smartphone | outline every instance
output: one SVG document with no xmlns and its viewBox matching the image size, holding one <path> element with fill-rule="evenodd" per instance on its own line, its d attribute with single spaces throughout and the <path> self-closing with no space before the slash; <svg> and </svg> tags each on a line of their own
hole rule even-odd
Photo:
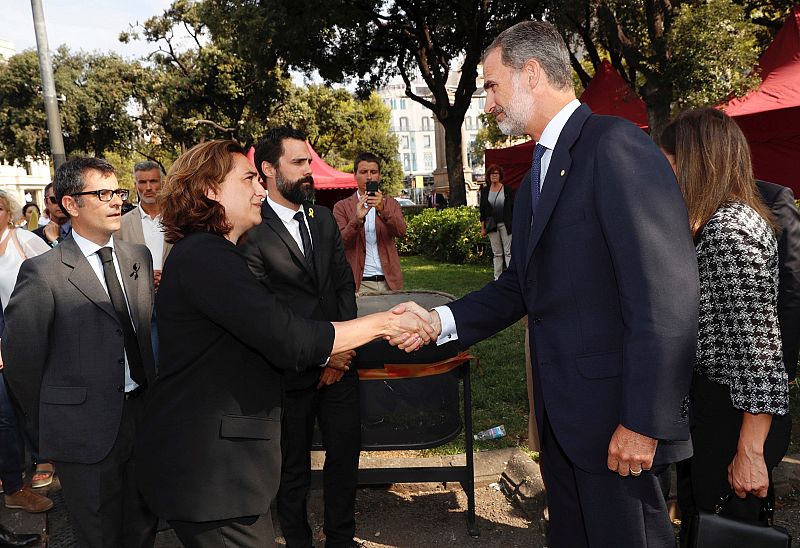
<svg viewBox="0 0 800 548">
<path fill-rule="evenodd" d="M 367 181 L 366 184 L 366 191 L 367 195 L 372 196 L 374 196 L 378 191 L 378 187 L 379 183 L 376 181 Z"/>
</svg>

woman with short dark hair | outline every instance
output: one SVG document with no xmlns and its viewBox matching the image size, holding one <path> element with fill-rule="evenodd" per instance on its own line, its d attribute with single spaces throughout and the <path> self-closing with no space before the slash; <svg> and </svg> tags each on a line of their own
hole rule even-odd
<svg viewBox="0 0 800 548">
<path fill-rule="evenodd" d="M 322 322 L 305 320 L 280 304 L 275 295 L 254 277 L 236 243 L 249 229 L 261 222 L 261 203 L 265 194 L 242 148 L 234 141 L 211 141 L 195 146 L 175 161 L 168 174 L 159 197 L 166 240 L 175 244 L 166 262 L 156 301 L 160 341 L 158 381 L 149 389 L 147 409 L 137 445 L 137 481 L 146 500 L 155 513 L 168 521 L 186 546 L 274 546 L 269 506 L 277 491 L 280 477 L 281 370 L 324 366 L 330 355 L 353 349 L 375 338 L 407 335 L 403 346 L 410 350 L 431 339 L 420 319 L 399 309 L 343 322 Z"/>
<path fill-rule="evenodd" d="M 783 458 L 788 446 L 790 426 L 787 375 L 783 364 L 777 310 L 778 264 L 776 226 L 768 208 L 762 203 L 754 180 L 748 143 L 737 124 L 721 111 L 708 107 L 685 112 L 664 129 L 660 143 L 675 171 L 688 208 L 690 227 L 695 238 L 700 280 L 699 332 L 691 394 L 692 398 L 691 431 L 695 456 L 679 465 L 679 500 L 684 518 L 683 528 L 686 533 L 696 510 L 712 511 L 722 496 L 732 492 L 736 494 L 722 509 L 723 514 L 753 521 L 760 519 L 761 499 L 772 496 L 771 469 Z"/>
<path fill-rule="evenodd" d="M 481 188 L 479 206 L 480 210 L 481 232 L 484 237 L 488 235 L 493 253 L 494 279 L 498 279 L 500 275 L 511 263 L 512 222 L 513 214 L 514 191 L 509 187 L 503 184 L 504 174 L 503 168 L 496 164 L 492 164 L 486 170 L 486 184 Z"/>
</svg>

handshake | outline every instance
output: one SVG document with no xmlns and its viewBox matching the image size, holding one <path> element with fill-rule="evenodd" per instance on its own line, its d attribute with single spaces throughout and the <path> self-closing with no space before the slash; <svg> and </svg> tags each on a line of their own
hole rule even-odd
<svg viewBox="0 0 800 548">
<path fill-rule="evenodd" d="M 401 304 L 390 310 L 391 314 L 387 315 L 383 338 L 390 344 L 408 352 L 416 351 L 422 346 L 436 340 L 441 333 L 441 322 L 437 311 L 429 311 L 412 301 Z"/>
</svg>

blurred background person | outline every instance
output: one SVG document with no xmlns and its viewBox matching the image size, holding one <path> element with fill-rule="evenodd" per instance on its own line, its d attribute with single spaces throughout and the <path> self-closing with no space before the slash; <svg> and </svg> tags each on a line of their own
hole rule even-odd
<svg viewBox="0 0 800 548">
<path fill-rule="evenodd" d="M 45 208 L 50 220 L 49 223 L 33 231 L 37 235 L 51 247 L 55 247 L 59 243 L 71 232 L 71 222 L 69 218 L 61 208 L 56 197 L 52 182 L 46 186 L 44 191 L 45 197 Z"/>
<path fill-rule="evenodd" d="M 494 280 L 498 279 L 500 275 L 511 263 L 512 223 L 513 213 L 514 191 L 503 184 L 504 174 L 503 169 L 496 164 L 491 164 L 486 171 L 486 177 L 487 183 L 481 188 L 479 201 L 481 228 L 482 235 L 489 238 L 493 254 Z"/>
<path fill-rule="evenodd" d="M 209 141 L 192 148 L 173 163 L 159 197 L 166 240 L 173 243 L 156 298 L 160 335 L 159 378 L 152 388 L 137 445 L 137 482 L 146 500 L 157 515 L 169 521 L 182 543 L 191 547 L 222 546 L 260 547 L 275 546 L 270 507 L 280 481 L 282 370 L 301 371 L 326 364 L 329 356 L 351 350 L 376 338 L 405 334 L 409 351 L 430 340 L 431 328 L 411 313 L 385 312 L 343 322 L 325 322 L 302 319 L 295 311 L 280 304 L 277 297 L 252 274 L 238 242 L 247 231 L 261 222 L 261 207 L 265 193 L 243 149 L 233 141 Z"/>
<path fill-rule="evenodd" d="M 33 203 L 27 203 L 22 206 L 22 218 L 19 223 L 18 227 L 33 231 L 40 226 L 47 224 L 46 220 L 42 223 L 41 213 L 37 204 Z"/>
<path fill-rule="evenodd" d="M 660 143 L 675 172 L 689 211 L 690 227 L 695 238 L 700 280 L 699 334 L 692 384 L 691 431 L 695 455 L 678 465 L 678 499 L 682 516 L 682 542 L 686 542 L 692 519 L 698 510 L 713 511 L 720 498 L 734 491 L 735 495 L 724 507 L 721 514 L 757 522 L 764 497 L 773 497 L 771 471 L 788 449 L 790 425 L 787 376 L 782 359 L 780 331 L 777 314 L 778 257 L 775 220 L 759 196 L 754 180 L 749 147 L 738 125 L 718 109 L 704 108 L 684 112 L 665 128 Z"/>
</svg>

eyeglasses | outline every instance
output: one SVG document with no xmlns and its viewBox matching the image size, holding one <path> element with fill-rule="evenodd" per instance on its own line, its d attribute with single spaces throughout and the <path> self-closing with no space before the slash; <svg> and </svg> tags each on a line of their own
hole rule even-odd
<svg viewBox="0 0 800 548">
<path fill-rule="evenodd" d="M 56 197 L 54 196 L 48 196 L 47 199 L 51 204 L 56 205 L 58 204 L 58 201 Z"/>
<path fill-rule="evenodd" d="M 125 189 L 117 189 L 113 190 L 109 189 L 99 189 L 101 190 L 88 191 L 69 194 L 70 196 L 95 195 L 101 201 L 106 202 L 110 202 L 115 194 L 123 201 L 127 200 L 129 196 L 129 190 Z"/>
</svg>

